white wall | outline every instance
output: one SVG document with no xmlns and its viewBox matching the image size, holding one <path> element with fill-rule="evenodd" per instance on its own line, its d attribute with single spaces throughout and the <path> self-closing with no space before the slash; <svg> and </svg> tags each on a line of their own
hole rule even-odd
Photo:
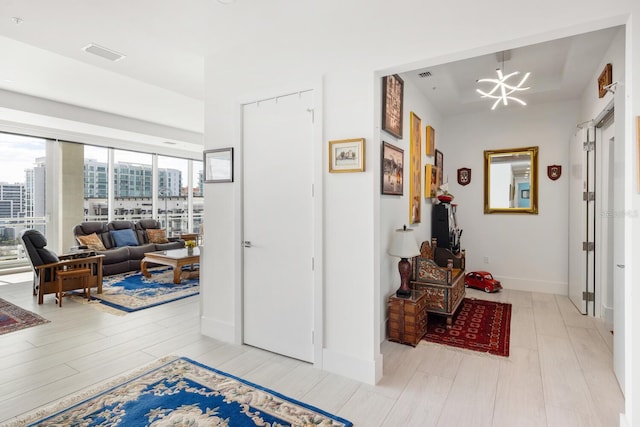
<svg viewBox="0 0 640 427">
<path fill-rule="evenodd" d="M 400 278 L 398 270 L 398 258 L 389 256 L 387 252 L 394 230 L 406 225 L 413 230 L 418 246 L 425 240 L 431 241 L 431 222 L 432 200 L 422 197 L 421 223 L 411 224 L 409 220 L 410 211 L 409 207 L 410 153 L 410 124 L 409 115 L 412 110 L 422 119 L 422 161 L 421 165 L 422 181 L 422 192 L 424 196 L 424 165 L 429 164 L 434 164 L 434 157 L 425 155 L 425 129 L 428 124 L 435 129 L 435 148 L 441 151 L 445 150 L 447 140 L 443 133 L 441 114 L 436 110 L 419 90 L 409 79 L 404 78 L 404 104 L 403 139 L 398 139 L 385 132 L 380 133 L 379 147 L 373 147 L 381 150 L 382 141 L 390 143 L 404 150 L 404 169 L 403 180 L 404 184 L 402 196 L 380 195 L 380 295 L 379 308 L 381 315 L 381 323 L 380 332 L 382 341 L 386 336 L 386 303 L 388 296 L 393 295 L 400 285 Z M 450 168 L 446 168 L 447 162 L 445 157 L 444 165 L 445 171 L 444 176 L 451 175 Z M 380 167 L 380 162 L 376 161 L 375 167 Z M 379 181 L 377 192 L 381 193 Z"/>
<path fill-rule="evenodd" d="M 578 102 L 565 102 L 555 104 L 519 106 L 477 114 L 469 114 L 446 117 L 443 134 L 447 141 L 444 163 L 449 165 L 450 174 L 462 167 L 472 168 L 472 182 L 466 186 L 460 186 L 455 179 L 450 179 L 449 191 L 456 196 L 458 225 L 463 229 L 461 243 L 466 252 L 467 270 L 488 270 L 501 280 L 506 288 L 557 293 L 567 296 L 568 260 L 567 254 L 568 206 L 568 142 L 575 129 L 578 112 Z M 538 215 L 521 214 L 483 213 L 484 187 L 483 182 L 484 150 L 518 148 L 538 145 Z M 563 165 L 563 174 L 559 180 L 552 181 L 547 177 L 546 167 L 551 164 Z M 486 256 L 489 262 L 483 263 Z"/>
<path fill-rule="evenodd" d="M 544 1 L 521 5 L 517 15 L 509 5 L 467 2 L 454 9 L 450 5 L 400 0 L 391 5 L 385 0 L 342 2 L 336 0 L 312 3 L 272 0 L 258 3 L 238 2 L 212 18 L 212 46 L 206 62 L 207 95 L 205 137 L 206 149 L 228 145 L 240 147 L 239 101 L 243 98 L 311 78 L 324 80 L 324 140 L 354 136 L 377 137 L 378 114 L 373 105 L 380 101 L 371 95 L 379 92 L 374 74 L 404 71 L 630 22 L 629 13 L 633 12 L 636 26 L 640 7 L 633 0 L 612 0 L 604 10 L 600 2 L 593 0 Z M 362 367 L 346 374 L 352 377 L 372 382 L 379 371 L 379 350 L 375 333 L 379 328 L 375 307 L 380 305 L 382 276 L 370 271 L 380 264 L 382 255 L 381 218 L 373 210 L 379 203 L 379 172 L 339 180 L 325 175 L 325 249 L 324 318 L 328 325 L 324 338 L 327 353 L 340 356 L 335 358 Z M 239 330 L 238 299 L 241 290 L 239 239 L 240 207 L 238 201 L 239 185 L 225 187 L 208 185 L 206 191 L 206 252 L 203 275 L 206 298 L 203 307 L 203 331 L 213 336 L 226 336 Z M 537 236 L 525 236 L 531 247 L 506 248 L 524 250 L 525 255 L 544 256 L 528 265 L 521 277 L 538 277 L 539 288 L 566 284 L 566 250 L 563 264 L 541 252 L 555 244 L 556 235 L 545 234 L 553 239 L 540 240 Z M 566 181 L 546 182 L 540 177 L 540 215 L 527 217 L 527 226 L 541 231 L 545 226 L 560 227 L 551 216 L 566 217 L 566 208 L 554 206 L 556 197 L 566 195 Z M 445 165 L 450 171 L 462 166 L 474 168 L 473 183 L 464 189 L 453 191 L 462 208 L 464 198 L 469 197 L 470 211 L 482 212 L 481 193 L 478 186 L 479 163 Z M 566 134 L 542 135 L 538 128 L 538 136 L 563 140 L 562 150 L 538 139 L 526 145 L 541 145 L 540 167 L 566 159 Z M 490 229 L 516 229 L 525 221 L 523 216 L 490 215 Z M 327 232 L 340 229 L 336 222 L 347 218 L 362 222 L 354 236 L 342 237 Z M 627 57 L 640 58 L 640 31 L 634 28 L 630 33 Z M 376 168 L 379 155 L 377 149 L 368 151 L 368 167 Z M 337 203 L 344 194 L 356 194 L 348 205 Z M 221 33 L 230 46 L 221 47 L 214 44 Z M 474 132 L 468 141 L 476 141 L 483 136 Z M 635 104 L 627 110 L 637 115 L 640 110 Z M 445 163 L 453 156 L 454 151 L 445 151 Z M 640 101 L 640 93 L 635 88 L 632 100 Z M 634 69 L 640 69 L 640 59 L 634 59 Z M 540 118 L 553 123 L 552 119 L 539 112 Z M 640 86 L 640 73 L 636 73 L 634 82 Z M 496 240 L 496 233 L 481 237 Z M 628 142 L 629 153 L 635 153 L 635 148 Z M 342 114 L 329 115 L 336 107 Z M 463 244 L 471 238 L 464 232 Z M 627 127 L 627 139 L 634 133 Z M 328 251 L 328 239 L 335 239 Z M 562 116 L 567 112 L 555 111 Z"/>
</svg>

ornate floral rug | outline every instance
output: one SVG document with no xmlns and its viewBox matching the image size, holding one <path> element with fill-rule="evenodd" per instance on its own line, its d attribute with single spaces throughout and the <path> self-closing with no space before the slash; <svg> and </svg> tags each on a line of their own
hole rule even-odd
<svg viewBox="0 0 640 427">
<path fill-rule="evenodd" d="M 178 284 L 173 284 L 173 273 L 171 268 L 159 267 L 149 270 L 152 276 L 147 279 L 140 272 L 106 276 L 103 280 L 103 294 L 92 293 L 92 300 L 98 300 L 102 304 L 127 312 L 133 312 L 199 294 L 199 279 L 195 273 L 190 275 L 188 271 L 184 271 L 182 282 Z"/>
<path fill-rule="evenodd" d="M 351 427 L 352 423 L 322 410 L 292 399 L 270 390 L 186 358 L 167 357 L 130 374 L 102 384 L 94 389 L 79 393 L 9 422 L 8 426 L 183 426 L 298 426 Z"/>
<path fill-rule="evenodd" d="M 445 317 L 429 314 L 427 332 L 423 339 L 427 341 L 482 352 L 508 357 L 509 356 L 511 304 L 465 298 L 453 320 L 452 328 L 447 329 Z"/>
<path fill-rule="evenodd" d="M 13 304 L 3 299 L 0 299 L 0 335 L 50 322 L 48 320 L 34 313 Z"/>
</svg>

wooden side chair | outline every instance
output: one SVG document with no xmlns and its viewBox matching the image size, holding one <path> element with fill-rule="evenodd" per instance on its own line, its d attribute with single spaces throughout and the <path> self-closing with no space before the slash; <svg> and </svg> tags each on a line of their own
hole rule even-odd
<svg viewBox="0 0 640 427">
<path fill-rule="evenodd" d="M 105 255 L 90 255 L 84 253 L 64 255 L 60 257 L 45 247 L 47 243 L 46 239 L 40 231 L 31 229 L 21 232 L 20 238 L 34 271 L 33 296 L 38 295 L 38 304 L 43 304 L 44 295 L 54 293 L 57 298 L 59 306 L 61 306 L 64 292 L 82 289 L 86 296 L 90 299 L 90 287 L 96 287 L 98 293 L 102 293 L 102 259 Z"/>
</svg>

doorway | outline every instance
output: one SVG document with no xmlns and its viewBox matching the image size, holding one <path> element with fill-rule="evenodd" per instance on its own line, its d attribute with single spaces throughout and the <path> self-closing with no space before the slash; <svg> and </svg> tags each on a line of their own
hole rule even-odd
<svg viewBox="0 0 640 427">
<path fill-rule="evenodd" d="M 313 328 L 314 310 L 314 294 L 313 163 L 313 90 L 245 104 L 243 108 L 243 333 L 246 344 L 308 362 L 314 362 Z"/>
</svg>

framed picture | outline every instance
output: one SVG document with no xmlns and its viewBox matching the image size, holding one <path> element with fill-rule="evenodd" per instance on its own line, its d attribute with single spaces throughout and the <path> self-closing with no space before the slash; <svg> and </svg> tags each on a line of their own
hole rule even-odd
<svg viewBox="0 0 640 427">
<path fill-rule="evenodd" d="M 439 170 L 439 174 L 438 189 L 443 183 L 443 174 L 444 176 L 443 170 L 444 172 L 443 163 L 443 153 L 439 150 L 435 149 L 435 165 Z"/>
<path fill-rule="evenodd" d="M 386 142 L 383 142 L 382 146 L 381 177 L 381 193 L 385 195 L 403 195 L 403 170 L 404 150 Z"/>
<path fill-rule="evenodd" d="M 523 199 L 529 199 L 530 197 L 530 190 L 526 189 L 522 189 L 524 190 L 521 190 L 520 198 Z"/>
<path fill-rule="evenodd" d="M 425 165 L 425 198 L 436 198 L 438 195 L 438 189 L 439 187 L 438 183 L 441 179 L 440 174 L 441 176 L 440 170 L 437 166 L 429 164 Z"/>
<path fill-rule="evenodd" d="M 424 153 L 428 156 L 434 155 L 435 143 L 435 130 L 432 126 L 428 125 L 427 127 L 426 125 L 426 140 L 425 145 L 426 153 Z"/>
<path fill-rule="evenodd" d="M 365 170 L 365 138 L 359 138 L 357 139 L 349 139 L 329 141 L 329 172 L 361 172 Z"/>
<path fill-rule="evenodd" d="M 605 87 L 612 84 L 612 63 L 607 63 L 598 78 L 598 92 L 599 98 L 603 98 L 606 94 L 607 90 Z"/>
<path fill-rule="evenodd" d="M 421 119 L 415 113 L 411 112 L 410 117 L 410 205 L 410 224 L 421 222 L 421 202 L 422 196 L 421 185 L 422 187 L 421 176 L 422 157 L 421 150 L 421 128 L 422 130 Z"/>
<path fill-rule="evenodd" d="M 382 122 L 382 130 L 383 130 L 400 139 L 403 137 L 403 93 L 404 81 L 396 74 L 383 77 Z"/>
<path fill-rule="evenodd" d="M 204 182 L 207 183 L 233 182 L 234 178 L 233 163 L 233 147 L 226 148 L 207 150 L 203 152 L 203 162 L 205 171 Z"/>
</svg>

